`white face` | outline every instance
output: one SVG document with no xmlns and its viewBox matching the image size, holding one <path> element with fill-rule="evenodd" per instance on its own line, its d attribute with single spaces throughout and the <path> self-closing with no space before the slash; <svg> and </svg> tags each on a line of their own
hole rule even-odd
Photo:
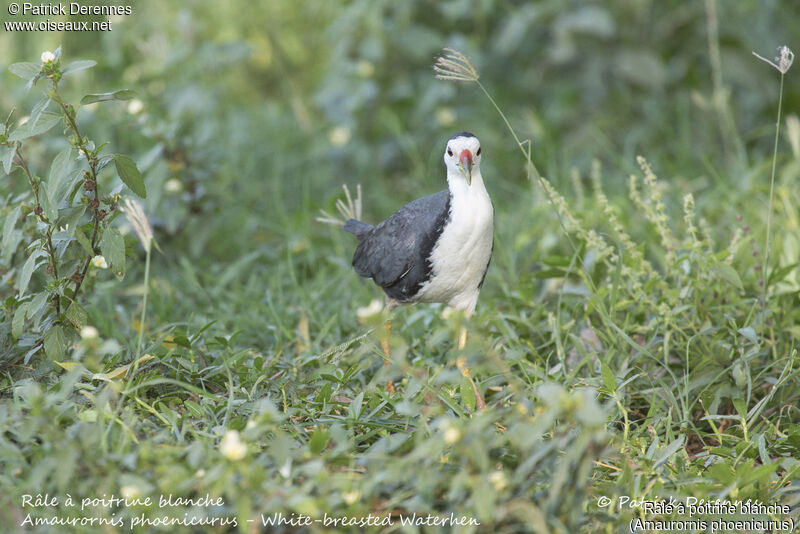
<svg viewBox="0 0 800 534">
<path fill-rule="evenodd" d="M 479 169 L 481 158 L 481 149 L 479 140 L 475 137 L 471 136 L 469 137 L 459 137 L 449 140 L 444 155 L 444 160 L 449 173 L 453 173 L 465 175 Z M 463 167 L 468 165 L 470 165 L 469 169 Z"/>
</svg>

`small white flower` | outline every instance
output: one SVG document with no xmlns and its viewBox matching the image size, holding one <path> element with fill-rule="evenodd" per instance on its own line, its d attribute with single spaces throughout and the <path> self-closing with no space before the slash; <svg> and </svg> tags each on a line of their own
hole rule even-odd
<svg viewBox="0 0 800 534">
<path fill-rule="evenodd" d="M 343 499 L 347 505 L 351 505 L 359 501 L 361 494 L 357 489 L 352 491 L 346 492 L 343 495 Z"/>
<path fill-rule="evenodd" d="M 373 299 L 368 306 L 358 308 L 356 311 L 357 318 L 361 321 L 363 321 L 375 316 L 381 313 L 383 306 L 379 300 Z"/>
<path fill-rule="evenodd" d="M 245 457 L 247 450 L 247 446 L 241 439 L 239 432 L 235 430 L 228 430 L 223 437 L 219 446 L 220 451 L 227 459 L 235 461 L 240 460 Z"/>
<path fill-rule="evenodd" d="M 164 185 L 165 190 L 169 192 L 178 192 L 182 191 L 183 187 L 182 183 L 179 179 L 173 178 L 166 181 Z"/>
<path fill-rule="evenodd" d="M 373 64 L 369 61 L 365 60 L 360 60 L 357 64 L 356 70 L 359 76 L 366 78 L 371 77 L 374 73 L 374 68 Z"/>
<path fill-rule="evenodd" d="M 87 339 L 95 339 L 99 337 L 99 333 L 97 329 L 92 326 L 88 325 L 81 328 L 80 333 L 81 338 L 86 340 Z"/>
<path fill-rule="evenodd" d="M 141 491 L 138 486 L 134 485 L 125 485 L 120 488 L 120 492 L 124 498 L 129 499 L 134 499 L 141 495 Z"/>
<path fill-rule="evenodd" d="M 91 261 L 92 265 L 98 268 L 103 269 L 107 269 L 108 265 L 106 260 L 104 256 L 100 255 L 97 255 L 93 257 Z"/>
<path fill-rule="evenodd" d="M 205 477 L 206 473 L 205 469 L 204 469 L 200 468 L 202 469 L 197 470 L 194 477 L 201 478 Z"/>
<path fill-rule="evenodd" d="M 507 478 L 502 471 L 495 471 L 490 474 L 488 478 L 494 487 L 495 491 L 500 491 L 507 486 Z"/>
<path fill-rule="evenodd" d="M 127 106 L 127 113 L 134 115 L 140 113 L 144 109 L 144 105 L 142 101 L 138 99 L 132 99 Z"/>
<path fill-rule="evenodd" d="M 41 59 L 42 63 L 48 63 L 53 62 L 56 58 L 53 52 L 49 51 L 44 51 L 41 55 Z"/>
<path fill-rule="evenodd" d="M 251 420 L 248 421 L 246 425 L 246 429 L 251 429 L 256 427 L 257 425 L 256 421 L 251 419 Z"/>
<path fill-rule="evenodd" d="M 461 431 L 456 427 L 448 423 L 445 428 L 444 434 L 444 438 L 445 442 L 449 444 L 453 444 L 460 440 L 461 436 Z"/>
<path fill-rule="evenodd" d="M 92 265 L 98 268 L 103 269 L 107 269 L 108 267 L 107 261 L 103 255 L 97 255 L 93 257 L 91 261 Z"/>
<path fill-rule="evenodd" d="M 351 137 L 351 133 L 349 128 L 343 126 L 339 126 L 334 128 L 330 131 L 328 135 L 329 141 L 333 146 L 341 147 L 348 143 Z"/>
</svg>

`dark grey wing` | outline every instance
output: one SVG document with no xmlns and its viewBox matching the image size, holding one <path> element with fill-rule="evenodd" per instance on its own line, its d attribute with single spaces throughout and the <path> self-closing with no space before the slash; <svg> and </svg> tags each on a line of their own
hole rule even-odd
<svg viewBox="0 0 800 534">
<path fill-rule="evenodd" d="M 422 285 L 430 276 L 431 266 L 428 260 L 432 250 L 449 217 L 450 205 L 450 197 L 448 189 L 435 194 L 415 200 L 405 205 L 397 212 L 359 237 L 360 241 L 353 258 L 353 265 L 358 275 L 374 279 L 376 284 L 382 287 L 388 296 L 401 302 L 406 302 L 412 299 Z"/>
</svg>

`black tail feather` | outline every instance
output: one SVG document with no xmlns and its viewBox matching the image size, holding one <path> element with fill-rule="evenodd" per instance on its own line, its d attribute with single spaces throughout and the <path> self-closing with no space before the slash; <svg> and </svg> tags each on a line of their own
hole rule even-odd
<svg viewBox="0 0 800 534">
<path fill-rule="evenodd" d="M 349 219 L 345 224 L 343 228 L 346 231 L 353 234 L 360 239 L 361 239 L 363 235 L 373 228 L 373 226 L 367 223 L 362 222 L 355 219 Z"/>
</svg>

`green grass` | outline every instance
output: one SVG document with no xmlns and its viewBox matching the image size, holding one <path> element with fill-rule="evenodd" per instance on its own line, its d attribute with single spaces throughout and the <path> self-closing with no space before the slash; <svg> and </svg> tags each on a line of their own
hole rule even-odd
<svg viewBox="0 0 800 534">
<path fill-rule="evenodd" d="M 390 361 L 385 365 L 379 337 L 382 315 L 358 321 L 357 310 L 382 295 L 370 282 L 357 277 L 350 267 L 353 236 L 313 220 L 321 207 L 331 212 L 342 182 L 363 187 L 365 219 L 376 222 L 406 201 L 443 188 L 440 147 L 450 126 L 418 132 L 402 98 L 376 106 L 374 117 L 359 117 L 347 144 L 332 146 L 327 123 L 311 115 L 312 128 L 303 131 L 300 108 L 327 105 L 308 94 L 324 76 L 299 73 L 285 88 L 268 69 L 255 75 L 236 60 L 239 48 L 201 39 L 203 55 L 177 48 L 173 60 L 187 65 L 166 77 L 163 97 L 151 87 L 158 74 L 126 72 L 144 91 L 147 112 L 134 116 L 115 103 L 77 116 L 82 129 L 136 156 L 149 192 L 144 204 L 159 246 L 146 255 L 131 229 L 124 236 L 128 272 L 121 281 L 107 271 L 91 271 L 81 303 L 100 337 L 82 339 L 67 322 L 64 356 L 24 355 L 46 329 L 31 317 L 18 339 L 9 328 L 19 302 L 14 286 L 28 254 L 21 243 L 2 262 L 0 330 L 0 519 L 5 531 L 20 531 L 29 511 L 33 517 L 90 517 L 122 519 L 194 516 L 236 519 L 242 532 L 255 531 L 245 520 L 273 514 L 346 517 L 391 516 L 397 531 L 428 531 L 400 526 L 400 515 L 464 516 L 481 523 L 462 532 L 620 532 L 634 519 L 688 519 L 679 512 L 656 514 L 624 505 L 622 499 L 737 499 L 791 505 L 793 512 L 770 517 L 796 521 L 800 488 L 800 359 L 797 354 L 800 235 L 799 161 L 790 132 L 772 146 L 770 119 L 747 114 L 756 125 L 740 134 L 736 95 L 724 106 L 705 108 L 700 125 L 688 94 L 644 96 L 651 114 L 639 123 L 625 122 L 627 89 L 612 94 L 612 108 L 591 125 L 570 129 L 558 115 L 576 104 L 571 91 L 553 91 L 550 107 L 526 100 L 488 64 L 479 86 L 441 82 L 434 89 L 478 116 L 487 184 L 496 208 L 495 251 L 464 354 L 490 409 L 479 411 L 456 365 L 457 317 L 444 318 L 438 305 L 404 307 L 394 311 Z M 34 175 L 44 175 L 64 143 L 56 129 L 24 145 Z M 31 195 L 19 169 L 0 183 L 1 219 Z M 160 508 L 159 495 L 223 498 L 224 506 Z M 153 497 L 154 504 L 113 507 L 79 502 L 103 496 Z M 770 116 L 778 106 L 778 78 L 756 62 L 769 94 Z M 111 171 L 99 176 L 101 191 L 133 196 Z M 24 508 L 22 494 L 58 496 L 57 507 Z M 118 88 L 101 56 L 94 84 L 107 91 Z M 259 80 L 282 96 L 291 89 L 297 101 L 255 98 Z M 41 233 L 30 217 L 16 225 L 26 243 Z M 31 279 L 35 291 L 53 291 L 43 266 Z M 61 85 L 71 99 L 89 83 L 84 77 Z M 284 43 L 290 53 L 280 61 L 314 63 Z M 569 156 L 583 146 L 598 160 Z M 34 98 L 20 91 L 14 95 L 30 109 Z M 181 181 L 181 193 L 164 187 L 170 178 Z M 296 12 L 286 6 L 273 16 L 291 19 Z M 202 74 L 213 62 L 226 76 Z M 384 391 L 389 378 L 397 385 L 394 395 Z M 79 504 L 73 508 L 62 502 L 67 493 Z M 220 15 L 209 4 L 203 20 Z M 619 120 L 622 129 L 601 130 Z M 582 77 L 565 86 L 582 88 Z"/>
</svg>

